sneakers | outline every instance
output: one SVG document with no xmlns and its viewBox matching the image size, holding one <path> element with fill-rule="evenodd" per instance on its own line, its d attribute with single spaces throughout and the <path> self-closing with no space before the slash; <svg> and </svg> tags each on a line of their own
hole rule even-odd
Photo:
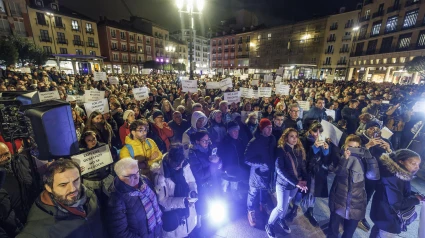
<svg viewBox="0 0 425 238">
<path fill-rule="evenodd" d="M 273 227 L 273 226 L 274 225 L 268 224 L 265 226 L 265 230 L 269 238 L 274 238 L 276 237 Z"/>
<path fill-rule="evenodd" d="M 248 211 L 248 220 L 251 227 L 255 227 L 256 226 L 256 222 L 255 211 Z"/>
<path fill-rule="evenodd" d="M 362 220 L 358 223 L 358 227 L 363 230 L 367 232 L 370 230 L 370 224 L 366 221 L 368 220 L 364 219 Z"/>
<path fill-rule="evenodd" d="M 291 230 L 284 220 L 285 219 L 279 219 L 278 218 L 277 223 L 285 232 L 289 234 L 290 232 L 291 234 Z"/>
<path fill-rule="evenodd" d="M 297 215 L 298 207 L 297 205 L 293 205 L 293 206 L 290 211 L 286 216 L 285 219 L 290 222 L 292 222 Z"/>
</svg>

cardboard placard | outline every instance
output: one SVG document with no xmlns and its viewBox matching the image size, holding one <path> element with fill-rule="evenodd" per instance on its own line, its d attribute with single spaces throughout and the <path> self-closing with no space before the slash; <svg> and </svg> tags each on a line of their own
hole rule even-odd
<svg viewBox="0 0 425 238">
<path fill-rule="evenodd" d="M 57 90 L 53 91 L 41 92 L 38 92 L 39 96 L 40 102 L 48 101 L 49 100 L 60 99 L 60 98 L 59 94 Z"/>
<path fill-rule="evenodd" d="M 231 78 L 227 78 L 225 79 L 220 81 L 219 84 L 222 91 L 223 91 L 229 88 L 233 88 L 232 78 L 231 80 Z"/>
<path fill-rule="evenodd" d="M 381 130 L 381 137 L 386 139 L 390 139 L 390 138 L 393 134 L 389 128 L 385 127 L 384 126 Z"/>
<path fill-rule="evenodd" d="M 85 90 L 85 102 L 99 101 L 100 100 L 104 99 L 105 92 L 104 91 L 92 90 Z"/>
<path fill-rule="evenodd" d="M 239 77 L 241 76 L 241 74 L 239 70 L 237 70 L 234 72 L 234 76 Z"/>
<path fill-rule="evenodd" d="M 289 95 L 290 89 L 290 85 L 277 84 L 276 87 L 276 91 L 275 91 L 277 95 Z"/>
<path fill-rule="evenodd" d="M 30 74 L 31 73 L 31 69 L 28 67 L 24 67 L 20 69 L 21 73 L 29 73 Z"/>
<path fill-rule="evenodd" d="M 224 99 L 226 102 L 227 100 L 229 104 L 233 103 L 237 103 L 240 102 L 241 94 L 241 92 L 239 91 L 235 92 L 225 92 L 224 95 Z"/>
<path fill-rule="evenodd" d="M 142 73 L 142 75 L 146 75 L 150 74 L 151 70 L 152 69 L 148 68 L 146 69 L 142 69 L 141 75 Z"/>
<path fill-rule="evenodd" d="M 260 85 L 259 84 L 259 80 L 252 80 L 251 83 L 251 85 L 256 86 Z"/>
<path fill-rule="evenodd" d="M 300 108 L 301 108 L 305 111 L 311 110 L 310 109 L 310 105 L 309 101 L 297 101 L 298 104 Z"/>
<path fill-rule="evenodd" d="M 208 74 L 208 78 L 213 78 L 213 74 Z"/>
<path fill-rule="evenodd" d="M 273 82 L 273 76 L 271 75 L 265 75 L 264 78 L 264 82 Z"/>
<path fill-rule="evenodd" d="M 96 101 L 88 102 L 84 103 L 84 105 L 86 112 L 88 118 L 92 112 L 97 111 L 102 112 L 100 113 L 104 114 L 109 112 L 109 108 L 108 101 L 105 97 L 104 99 Z"/>
<path fill-rule="evenodd" d="M 326 109 L 326 112 L 327 116 L 331 116 L 335 121 L 335 117 L 336 113 L 335 115 L 335 110 L 332 110 Z"/>
<path fill-rule="evenodd" d="M 80 165 L 81 171 L 81 175 L 82 175 L 86 174 L 113 163 L 113 159 L 108 145 L 104 145 L 104 146 L 98 148 L 78 155 L 71 156 L 71 159 Z"/>
<path fill-rule="evenodd" d="M 207 82 L 206 84 L 206 88 L 209 89 L 220 89 L 220 83 L 218 82 Z"/>
<path fill-rule="evenodd" d="M 252 89 L 246 88 L 240 88 L 241 96 L 241 97 L 246 98 L 251 98 L 252 96 Z"/>
<path fill-rule="evenodd" d="M 149 91 L 147 87 L 142 87 L 140 88 L 134 88 L 133 91 L 134 98 L 139 101 L 145 99 L 149 98 Z"/>
<path fill-rule="evenodd" d="M 344 133 L 337 128 L 337 127 L 330 123 L 322 119 L 321 124 L 323 128 L 323 132 L 320 134 L 325 138 L 330 138 L 333 144 L 337 146 L 339 145 L 339 142 L 343 134 Z"/>
<path fill-rule="evenodd" d="M 181 81 L 182 85 L 182 91 L 185 92 L 197 93 L 198 92 L 197 85 L 197 81 L 195 80 L 186 80 L 182 79 Z"/>
<path fill-rule="evenodd" d="M 259 87 L 258 90 L 258 97 L 271 97 L 272 88 L 270 87 Z"/>
<path fill-rule="evenodd" d="M 107 79 L 106 74 L 106 72 L 93 72 L 94 80 L 94 81 L 98 81 L 105 80 Z"/>
<path fill-rule="evenodd" d="M 116 77 L 109 77 L 109 83 L 112 84 L 119 84 L 119 79 Z"/>
</svg>

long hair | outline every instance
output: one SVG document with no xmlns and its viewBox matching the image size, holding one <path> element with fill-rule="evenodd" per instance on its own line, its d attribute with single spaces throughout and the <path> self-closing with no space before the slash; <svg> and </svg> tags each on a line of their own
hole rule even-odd
<svg viewBox="0 0 425 238">
<path fill-rule="evenodd" d="M 102 113 L 98 111 L 93 111 L 87 119 L 86 124 L 85 131 L 90 130 L 96 129 L 95 132 L 97 129 L 95 125 L 94 125 L 92 121 L 93 119 L 94 118 L 99 115 L 102 115 L 102 118 L 104 122 L 104 129 L 112 132 L 112 128 L 110 124 L 104 119 Z"/>
<path fill-rule="evenodd" d="M 76 117 L 76 120 L 74 121 L 74 125 L 76 128 L 76 129 L 82 125 L 84 124 L 84 122 L 77 111 L 75 109 L 71 109 L 72 113 L 75 113 Z"/>
<path fill-rule="evenodd" d="M 288 137 L 291 132 L 295 132 L 299 137 L 299 134 L 297 130 L 293 128 L 287 128 L 283 133 L 281 137 L 279 138 L 278 143 L 278 147 L 283 149 L 286 143 L 287 143 Z M 302 144 L 300 139 L 298 137 L 297 143 L 294 147 L 294 149 L 297 153 L 302 155 L 302 159 L 305 160 L 306 158 L 306 153 L 304 148 Z"/>
<path fill-rule="evenodd" d="M 169 102 L 171 101 L 165 100 L 164 100 L 162 104 L 161 109 L 162 112 L 167 113 L 165 109 L 165 105 L 167 102 L 170 108 L 170 111 L 173 113 L 175 110 L 171 103 Z"/>
</svg>

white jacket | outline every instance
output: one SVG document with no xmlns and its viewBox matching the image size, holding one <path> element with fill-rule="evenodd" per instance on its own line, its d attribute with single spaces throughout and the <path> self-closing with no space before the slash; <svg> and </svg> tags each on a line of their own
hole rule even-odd
<svg viewBox="0 0 425 238">
<path fill-rule="evenodd" d="M 185 208 L 184 197 L 173 197 L 175 187 L 175 183 L 169 178 L 165 178 L 164 175 L 163 165 L 162 163 L 157 167 L 151 169 L 154 174 L 155 189 L 157 194 L 159 204 L 165 208 L 165 211 L 169 211 L 174 209 Z M 167 232 L 163 231 L 163 238 L 178 238 L 187 237 L 197 224 L 197 215 L 196 210 L 194 205 L 189 207 L 189 212 L 190 214 L 187 220 L 186 224 L 180 226 L 175 230 L 171 232 Z M 183 168 L 183 174 L 189 187 L 190 191 L 194 191 L 197 192 L 197 187 L 195 179 L 190 168 L 189 164 Z"/>
</svg>

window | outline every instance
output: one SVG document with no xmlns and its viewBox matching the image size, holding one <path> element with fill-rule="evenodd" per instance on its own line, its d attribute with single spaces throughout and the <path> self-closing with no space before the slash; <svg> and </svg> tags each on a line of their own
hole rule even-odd
<svg viewBox="0 0 425 238">
<path fill-rule="evenodd" d="M 113 61 L 118 61 L 119 59 L 119 57 L 117 53 L 113 53 Z"/>
<path fill-rule="evenodd" d="M 72 30 L 79 31 L 79 27 L 78 22 L 77 20 L 72 20 L 71 24 L 72 22 Z"/>
<path fill-rule="evenodd" d="M 0 19 L 0 32 L 5 33 L 3 32 L 10 33 L 10 27 L 9 23 L 7 19 Z"/>
<path fill-rule="evenodd" d="M 116 31 L 112 29 L 111 30 L 111 36 L 112 38 L 116 38 Z"/>
<path fill-rule="evenodd" d="M 246 42 L 250 42 L 250 36 L 248 36 L 247 35 Z"/>
<path fill-rule="evenodd" d="M 0 12 L 5 13 L 5 9 L 3 0 L 0 0 Z"/>
<path fill-rule="evenodd" d="M 400 35 L 398 45 L 397 43 L 397 47 L 400 51 L 401 49 L 405 49 L 409 48 L 410 44 L 411 37 L 411 33 L 407 33 L 409 34 Z"/>
<path fill-rule="evenodd" d="M 136 56 L 131 56 L 131 60 L 132 62 L 136 62 Z"/>
<path fill-rule="evenodd" d="M 268 40 L 270 40 L 272 35 L 271 33 L 268 33 Z"/>
<path fill-rule="evenodd" d="M 111 47 L 111 48 L 115 50 L 119 47 L 117 47 L 117 43 L 116 42 L 112 42 Z"/>
<path fill-rule="evenodd" d="M 330 65 L 331 63 L 331 57 L 326 57 L 324 65 L 325 64 L 326 65 Z"/>
<path fill-rule="evenodd" d="M 362 55 L 364 46 L 364 42 L 360 42 L 362 43 L 357 43 L 355 52 L 355 56 L 359 56 Z"/>
<path fill-rule="evenodd" d="M 49 54 L 52 54 L 52 50 L 50 46 L 43 46 L 43 51 Z"/>
<path fill-rule="evenodd" d="M 326 53 L 333 53 L 333 45 L 329 45 L 327 49 Z"/>
<path fill-rule="evenodd" d="M 146 37 L 146 44 L 150 44 L 150 37 Z"/>
<path fill-rule="evenodd" d="M 49 35 L 48 31 L 46 30 L 40 30 L 40 41 L 46 42 L 50 42 L 51 41 Z"/>
<path fill-rule="evenodd" d="M 403 28 L 407 28 L 415 26 L 418 15 L 418 9 L 406 13 L 403 24 Z"/>
<path fill-rule="evenodd" d="M 397 27 L 398 17 L 399 16 L 393 16 L 395 17 L 388 18 L 386 25 L 385 31 L 386 33 L 395 31 Z"/>
<path fill-rule="evenodd" d="M 135 50 L 135 46 L 133 45 L 130 46 L 130 51 L 133 52 L 137 51 Z"/>
<path fill-rule="evenodd" d="M 58 28 L 63 28 L 64 26 L 62 21 L 62 17 L 58 16 L 55 16 L 55 26 Z"/>
<path fill-rule="evenodd" d="M 12 16 L 22 16 L 21 8 L 20 7 L 18 3 L 17 2 L 9 1 L 9 8 Z"/>
<path fill-rule="evenodd" d="M 128 56 L 126 55 L 122 55 L 122 61 L 124 62 L 128 62 Z"/>
<path fill-rule="evenodd" d="M 143 42 L 143 37 L 141 36 L 136 37 L 138 38 L 138 42 Z"/>
<path fill-rule="evenodd" d="M 376 52 L 377 40 L 373 40 L 368 42 L 367 51 L 366 53 L 369 54 L 375 54 Z"/>
<path fill-rule="evenodd" d="M 96 47 L 94 40 L 94 38 L 92 37 L 88 37 L 87 39 L 87 43 L 89 47 Z"/>
<path fill-rule="evenodd" d="M 139 53 L 143 53 L 143 46 L 138 46 L 138 51 Z"/>
<path fill-rule="evenodd" d="M 76 55 L 83 55 L 83 51 L 80 49 L 76 49 Z"/>
<path fill-rule="evenodd" d="M 18 21 L 14 21 L 15 32 L 22 36 L 25 36 L 26 38 L 26 32 L 25 27 L 23 22 Z"/>
<path fill-rule="evenodd" d="M 372 27 L 371 32 L 371 36 L 374 36 L 379 35 L 381 26 L 382 23 L 380 22 L 376 22 Z"/>
<path fill-rule="evenodd" d="M 42 25 L 47 25 L 45 15 L 43 13 L 37 12 L 36 13 L 37 18 L 36 21 L 37 19 L 37 24 Z"/>
<path fill-rule="evenodd" d="M 68 54 L 67 48 L 60 48 L 60 54 Z"/>
<path fill-rule="evenodd" d="M 91 51 L 93 50 L 89 51 L 89 54 L 92 56 L 96 56 L 96 51 Z"/>
<path fill-rule="evenodd" d="M 359 33 L 358 39 L 361 40 L 359 39 L 363 39 L 365 38 L 368 26 L 369 25 L 364 25 L 360 28 Z"/>
<path fill-rule="evenodd" d="M 135 37 L 133 34 L 131 34 L 129 35 L 130 41 L 134 41 Z"/>
<path fill-rule="evenodd" d="M 81 41 L 81 39 L 80 35 L 74 35 L 74 40 L 77 41 Z"/>
<path fill-rule="evenodd" d="M 123 51 L 127 51 L 127 47 L 126 44 L 121 44 L 121 47 Z"/>
<path fill-rule="evenodd" d="M 369 9 L 365 11 L 364 18 L 367 19 L 370 17 L 370 9 Z"/>
<path fill-rule="evenodd" d="M 67 44 L 65 37 L 65 33 L 61 32 L 57 32 L 57 42 L 61 44 Z"/>
<path fill-rule="evenodd" d="M 257 38 L 258 41 L 262 40 L 261 39 L 261 35 L 258 35 Z"/>
<path fill-rule="evenodd" d="M 151 54 L 151 46 L 146 46 L 146 50 L 147 54 Z"/>
<path fill-rule="evenodd" d="M 387 53 L 391 51 L 392 44 L 393 40 L 393 37 L 392 36 L 390 37 L 383 38 L 381 45 L 380 53 Z"/>
<path fill-rule="evenodd" d="M 86 32 L 89 33 L 93 33 L 93 31 L 94 33 L 93 28 L 91 23 L 86 23 Z"/>
<path fill-rule="evenodd" d="M 418 40 L 417 42 L 417 46 L 420 47 L 425 47 L 425 31 L 421 31 L 419 34 Z"/>
<path fill-rule="evenodd" d="M 125 40 L 125 32 L 122 32 L 121 30 L 120 34 L 120 38 L 123 40 Z"/>
</svg>

